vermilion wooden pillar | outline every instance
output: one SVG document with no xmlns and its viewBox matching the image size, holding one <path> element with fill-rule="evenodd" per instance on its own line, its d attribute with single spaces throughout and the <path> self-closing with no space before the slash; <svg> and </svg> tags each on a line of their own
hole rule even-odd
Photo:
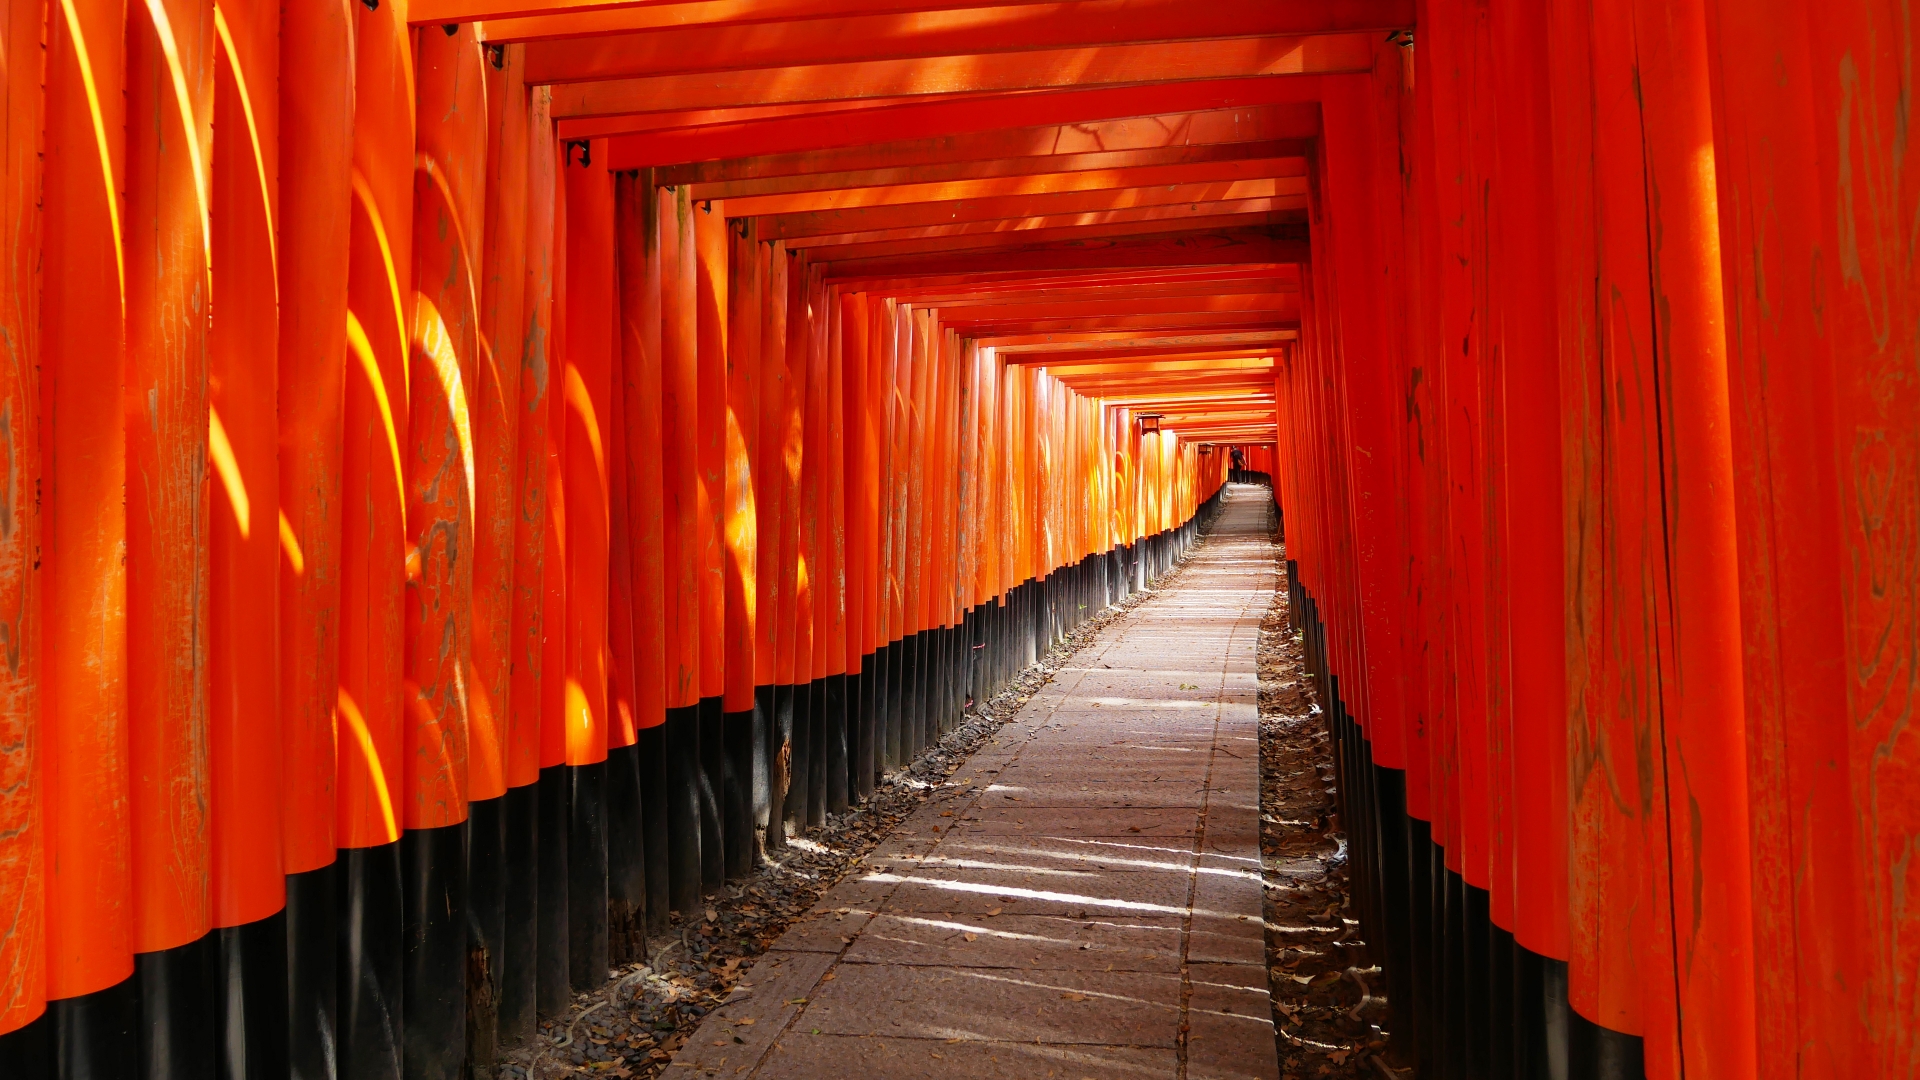
<svg viewBox="0 0 1920 1080">
<path fill-rule="evenodd" d="M 787 401 L 791 388 L 786 366 L 786 344 L 789 259 L 781 242 L 769 242 L 757 257 L 764 261 L 764 301 L 761 316 L 759 442 L 755 461 L 764 481 L 756 485 L 756 597 L 755 683 L 757 705 L 765 715 L 766 807 L 755 804 L 756 826 L 762 830 L 762 845 L 770 850 L 784 845 L 784 801 L 789 781 L 789 760 L 784 751 L 791 732 L 791 688 L 790 615 L 792 576 L 788 573 L 784 545 L 788 515 Z"/>
<path fill-rule="evenodd" d="M 133 983 L 126 665 L 125 430 L 122 399 L 125 359 L 125 275 L 119 259 L 124 237 L 125 20 L 119 4 L 80 3 L 47 27 L 40 386 L 42 610 L 91 613 L 85 618 L 49 620 L 42 662 L 40 777 L 46 826 L 46 989 L 56 1051 L 69 1054 L 77 1076 L 128 1077 L 137 1051 L 138 995 Z"/>
<path fill-rule="evenodd" d="M 277 364 L 260 362 L 279 348 L 275 237 L 278 193 L 279 108 L 280 10 L 276 3 L 221 5 L 214 101 L 216 115 L 250 117 L 251 124 L 216 127 L 210 171 L 211 250 L 214 273 L 208 368 L 212 514 L 209 544 L 209 817 L 211 909 L 216 961 L 216 1056 L 230 1075 L 285 1068 L 288 1050 L 286 902 L 281 728 L 260 718 L 280 716 L 279 595 L 282 554 Z"/>
<path fill-rule="evenodd" d="M 1662 822 L 1670 865 L 1656 858 L 1655 886 L 1669 897 L 1676 1016 L 1648 1039 L 1648 1069 L 1652 1075 L 1751 1076 L 1755 1070 L 1749 816 L 1741 684 L 1739 580 L 1717 188 L 1714 172 L 1700 158 L 1713 139 L 1706 17 L 1703 0 L 1650 0 L 1635 6 L 1635 73 L 1644 97 L 1643 118 L 1649 203 L 1650 264 L 1660 407 L 1665 542 L 1672 593 L 1665 599 L 1672 624 L 1672 654 L 1661 669 Z"/>
<path fill-rule="evenodd" d="M 508 1045 L 530 1036 L 535 1023 L 540 941 L 541 820 L 542 718 L 545 672 L 547 531 L 550 522 L 548 452 L 554 360 L 553 204 L 558 164 L 547 87 L 530 88 L 524 106 L 528 111 L 523 215 L 526 258 L 516 277 L 503 278 L 497 287 L 520 289 L 522 330 L 515 431 L 512 594 L 509 645 L 510 683 L 504 758 L 507 803 L 503 860 L 506 870 L 502 972 L 496 988 L 500 1039 Z"/>
<path fill-rule="evenodd" d="M 820 440 L 821 534 L 818 542 L 821 581 L 820 628 L 817 651 L 822 690 L 824 744 L 819 749 L 823 769 L 825 813 L 844 813 L 848 805 L 848 765 L 852 749 L 848 704 L 848 615 L 850 611 L 846 561 L 849 529 L 846 508 L 846 467 L 848 427 L 846 420 L 844 316 L 837 288 L 821 288 L 819 310 L 823 414 Z"/>
<path fill-rule="evenodd" d="M 1902 854 L 1920 827 L 1911 796 L 1920 770 L 1920 747 L 1904 718 L 1912 714 L 1916 666 L 1912 650 L 1894 651 L 1891 642 L 1913 642 L 1920 633 L 1907 556 L 1919 494 L 1895 478 L 1911 475 L 1920 450 L 1914 417 L 1920 414 L 1920 395 L 1910 378 L 1911 354 L 1900 342 L 1911 340 L 1920 315 L 1909 301 L 1914 280 L 1900 241 L 1920 202 L 1920 183 L 1904 158 L 1885 153 L 1901 137 L 1904 83 L 1896 57 L 1910 37 L 1898 8 L 1881 0 L 1840 11 L 1807 11 L 1816 165 L 1825 212 L 1812 218 L 1820 228 L 1816 284 L 1824 303 L 1818 328 L 1828 336 L 1834 359 L 1834 460 L 1818 474 L 1836 486 L 1844 554 L 1837 564 L 1846 621 L 1848 749 L 1856 871 L 1866 915 L 1858 947 L 1869 960 L 1870 991 L 1864 1019 L 1874 1041 L 1862 1071 L 1883 1073 L 1906 1068 L 1920 1042 L 1898 1013 L 1901 994 L 1887 988 L 1912 986 L 1920 967 L 1915 911 L 1901 899 L 1920 888 L 1920 869 Z M 1825 918 L 1842 925 L 1843 913 Z"/>
<path fill-rule="evenodd" d="M 465 1057 L 467 930 L 468 748 L 474 695 L 465 688 L 472 681 L 475 461 L 473 416 L 479 383 L 488 119 L 480 44 L 470 26 L 418 33 L 418 112 L 414 181 L 414 304 L 408 372 L 407 532 L 405 784 L 402 851 L 408 944 L 405 967 L 405 1062 L 408 1075 L 451 1077 Z"/>
<path fill-rule="evenodd" d="M 615 294 L 615 221 L 612 180 L 606 168 L 603 141 L 565 147 L 562 174 L 565 187 L 566 331 L 560 375 L 565 439 L 563 476 L 566 504 L 565 734 L 569 789 L 567 912 L 569 980 L 576 993 L 597 986 L 606 979 L 608 947 L 607 762 L 608 753 L 610 465 Z"/>
<path fill-rule="evenodd" d="M 552 194 L 542 214 L 552 232 L 550 320 L 547 385 L 544 397 L 545 541 L 541 569 L 541 605 L 538 784 L 536 1009 L 551 1016 L 566 1009 L 571 999 L 570 866 L 568 837 L 572 806 L 572 785 L 567 763 L 566 633 L 569 597 L 566 585 L 570 534 L 568 516 L 565 368 L 570 329 L 567 246 L 569 185 L 565 181 L 566 157 L 580 153 L 580 143 L 548 144 L 555 155 Z"/>
<path fill-rule="evenodd" d="M 824 356 L 816 313 L 820 312 L 818 272 L 803 258 L 796 260 L 790 283 L 788 354 L 790 377 L 795 380 L 794 418 L 800 450 L 792 536 L 796 561 L 794 670 L 795 702 L 792 784 L 787 803 L 788 814 L 798 830 L 824 822 L 824 773 L 816 763 L 821 749 L 820 728 L 825 715 L 821 679 L 824 568 L 821 552 L 825 529 L 822 431 L 826 414 Z"/>
<path fill-rule="evenodd" d="M 511 652 L 519 464 L 517 439 L 524 330 L 529 112 L 522 49 L 501 46 L 483 48 L 481 69 L 486 113 L 485 196 L 478 260 L 479 358 L 469 397 L 475 454 L 473 585 L 470 643 L 468 835 L 469 948 L 481 977 L 473 976 L 466 1052 L 471 1059 L 492 1059 L 499 1041 L 499 1016 L 512 873 L 507 858 L 515 798 L 508 797 L 507 756 L 511 730 Z"/>
<path fill-rule="evenodd" d="M 847 677 L 849 799 L 859 800 L 871 793 L 874 776 L 873 671 L 868 659 L 872 651 L 870 621 L 875 519 L 877 512 L 870 396 L 869 336 L 870 322 L 864 293 L 850 292 L 840 296 L 841 374 L 845 436 L 842 488 L 844 493 L 846 629 L 844 655 Z"/>
<path fill-rule="evenodd" d="M 609 228 L 611 243 L 610 359 L 607 438 L 604 448 L 608 489 L 607 720 L 608 724 L 605 802 L 607 857 L 607 963 L 616 969 L 645 957 L 645 831 L 639 765 L 633 564 L 631 427 L 626 393 L 626 324 L 620 262 L 621 194 L 617 175 L 608 177 L 613 221 Z"/>
<path fill-rule="evenodd" d="M 1790 209 L 1823 205 L 1808 16 L 1799 6 L 1775 4 L 1737 11 L 1709 4 L 1718 182 L 1740 555 L 1745 727 L 1751 814 L 1757 1062 L 1760 1077 L 1840 1077 L 1873 1072 L 1872 982 L 1864 929 L 1871 924 L 1862 876 L 1861 835 L 1853 815 L 1855 772 L 1832 764 L 1851 758 L 1849 715 L 1833 707 L 1849 690 L 1840 490 L 1834 466 L 1839 452 L 1833 342 L 1821 329 L 1818 279 L 1837 270 L 1821 236 L 1824 215 Z"/>
<path fill-rule="evenodd" d="M 685 190 L 661 189 L 658 194 L 661 231 L 662 389 L 661 393 L 664 490 L 664 530 L 667 763 L 671 907 L 684 913 L 697 909 L 702 881 L 703 797 L 699 745 L 701 570 L 698 427 L 697 257 L 691 216 L 694 212 Z"/>
<path fill-rule="evenodd" d="M 807 264 L 802 256 L 789 259 L 786 275 L 784 354 L 787 385 L 782 456 L 786 464 L 780 588 L 790 598 L 782 616 L 782 638 L 779 643 L 779 683 L 791 687 L 787 706 L 777 706 L 778 742 L 776 761 L 785 766 L 784 783 L 777 786 L 785 822 L 804 828 L 807 779 L 799 742 L 806 729 L 810 700 L 812 633 L 810 597 L 812 565 L 807 556 L 809 504 L 804 495 L 808 443 L 807 412 L 810 393 L 807 359 Z"/>
<path fill-rule="evenodd" d="M 207 636 L 209 567 L 207 329 L 211 300 L 208 192 L 216 41 L 211 0 L 183 0 L 129 11 L 127 41 L 126 247 L 127 622 L 133 943 L 143 1005 L 141 1057 L 148 1069 L 206 1070 L 212 1064 L 209 861 Z"/>
<path fill-rule="evenodd" d="M 1522 950 L 1516 984 L 1518 1021 L 1522 1026 L 1516 1068 L 1535 1069 L 1565 1048 L 1548 1045 L 1546 1033 L 1558 1018 L 1560 966 L 1568 956 L 1567 773 L 1566 649 L 1563 638 L 1566 516 L 1561 495 L 1559 350 L 1553 242 L 1556 194 L 1553 186 L 1546 17 L 1523 4 L 1496 7 L 1492 30 L 1500 124 L 1495 164 L 1503 211 L 1495 237 L 1503 303 L 1501 330 L 1505 476 L 1504 584 L 1510 631 L 1511 775 L 1512 931 Z M 1555 987 L 1550 1014 L 1548 981 Z"/>
<path fill-rule="evenodd" d="M 701 873 L 703 889 L 719 888 L 726 875 L 725 838 L 725 765 L 726 613 L 725 473 L 728 400 L 728 256 L 727 227 L 722 205 L 706 200 L 691 206 L 687 223 L 694 256 L 695 335 L 697 350 L 697 522 L 700 635 L 699 725 L 702 790 L 701 817 Z"/>
<path fill-rule="evenodd" d="M 769 484 L 760 455 L 763 369 L 762 338 L 765 327 L 766 262 L 753 221 L 726 222 L 722 217 L 726 244 L 727 345 L 724 438 L 723 528 L 725 557 L 724 680 L 725 747 L 724 804 L 726 874 L 744 878 L 758 864 L 760 847 L 758 808 L 765 800 L 765 725 L 767 716 L 756 690 L 762 683 L 760 662 L 759 503 Z M 720 216 L 724 206 L 715 202 L 712 213 Z"/>
<path fill-rule="evenodd" d="M 348 339 L 348 266 L 353 194 L 350 151 L 353 143 L 356 9 L 345 0 L 283 5 L 278 45 L 279 127 L 274 168 L 280 183 L 273 253 L 278 280 L 279 498 L 274 530 L 279 544 L 278 694 L 282 742 L 280 792 L 287 894 L 288 1062 L 305 1075 L 323 1067 L 334 1051 L 337 1002 L 336 837 L 336 724 L 340 717 L 345 512 L 344 440 L 347 384 L 365 379 Z"/>
<path fill-rule="evenodd" d="M 643 914 L 648 927 L 664 927 L 668 908 L 668 802 L 665 745 L 667 655 L 664 542 L 661 392 L 662 362 L 661 221 L 650 173 L 615 176 L 615 218 L 620 337 L 619 386 L 623 404 L 625 462 L 627 547 L 633 604 L 631 616 L 635 742 L 632 767 L 638 776 L 641 876 L 614 873 L 609 884 L 632 918 Z M 630 852 L 633 841 L 614 832 L 615 842 Z"/>
<path fill-rule="evenodd" d="M 407 578 L 404 456 L 410 444 L 407 363 L 413 291 L 414 50 L 402 3 L 354 9 L 356 117 L 352 153 L 354 175 L 349 254 L 346 386 L 344 403 L 340 663 L 337 711 L 336 840 L 342 850 L 337 887 L 341 902 L 338 1040 L 340 1069 L 357 1075 L 396 1076 L 401 1073 L 402 965 L 403 934 L 399 840 L 405 808 L 403 662 L 405 651 L 403 596 Z"/>
<path fill-rule="evenodd" d="M 1633 742 L 1608 715 L 1623 700 L 1609 684 L 1610 657 L 1624 655 L 1627 638 L 1603 636 L 1601 619 L 1610 608 L 1606 583 L 1617 567 L 1617 545 L 1602 549 L 1604 495 L 1601 426 L 1610 399 L 1601 365 L 1601 325 L 1609 307 L 1633 298 L 1595 291 L 1602 237 L 1597 216 L 1603 193 L 1595 166 L 1595 112 L 1581 104 L 1595 96 L 1591 17 L 1584 6 L 1555 3 L 1547 12 L 1548 37 L 1564 44 L 1562 61 L 1549 65 L 1554 192 L 1556 204 L 1556 320 L 1560 354 L 1561 445 L 1567 577 L 1562 627 L 1567 644 L 1569 924 L 1569 1003 L 1579 1016 L 1602 1029 L 1599 1034 L 1615 1060 L 1638 1055 L 1629 1038 L 1642 1031 L 1631 932 L 1645 860 L 1636 821 L 1639 804 L 1612 799 L 1608 790 L 1641 790 Z"/>
<path fill-rule="evenodd" d="M 26 485 L 16 485 L 0 503 L 7 525 L 0 529 L 0 606 L 13 613 L 0 618 L 7 640 L 18 643 L 17 659 L 0 681 L 0 775 L 0 881 L 0 907 L 18 912 L 18 929 L 0 948 L 0 1036 L 21 1030 L 44 1015 L 46 998 L 45 857 L 40 757 L 46 751 L 41 727 L 40 664 L 42 654 L 41 585 L 33 566 L 40 543 L 40 514 Z M 0 146 L 0 241 L 0 333 L 17 345 L 0 369 L 0 398 L 17 451 L 32 476 L 40 478 L 40 281 L 37 273 L 41 235 L 40 138 L 43 123 L 41 14 L 37 4 L 10 3 L 0 24 L 0 62 L 7 64 L 1 85 L 8 135 Z M 46 1023 L 12 1041 L 30 1040 L 44 1049 Z"/>
</svg>

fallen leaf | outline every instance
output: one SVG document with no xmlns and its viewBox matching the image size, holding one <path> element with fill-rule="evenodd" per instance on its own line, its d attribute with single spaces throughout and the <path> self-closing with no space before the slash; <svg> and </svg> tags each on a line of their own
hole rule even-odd
<svg viewBox="0 0 1920 1080">
<path fill-rule="evenodd" d="M 946 1040 L 946 1044 L 951 1045 L 959 1043 L 964 1040 L 961 1038 L 957 1037 Z"/>
<path fill-rule="evenodd" d="M 963 935 L 965 940 L 969 942 L 977 940 L 978 935 L 972 932 L 968 932 Z"/>
<path fill-rule="evenodd" d="M 834 981 L 837 977 L 837 972 L 829 972 L 822 977 L 821 982 L 827 982 Z"/>
<path fill-rule="evenodd" d="M 743 1018 L 732 1022 L 738 1026 L 751 1026 L 757 1023 L 757 1018 Z"/>
<path fill-rule="evenodd" d="M 985 917 L 996 917 L 1001 914 L 1003 909 L 999 905 L 985 912 Z"/>
<path fill-rule="evenodd" d="M 1060 995 L 1063 999 L 1076 1002 L 1080 1002 L 1088 1000 L 1087 995 L 1071 992 L 1065 992 Z"/>
</svg>

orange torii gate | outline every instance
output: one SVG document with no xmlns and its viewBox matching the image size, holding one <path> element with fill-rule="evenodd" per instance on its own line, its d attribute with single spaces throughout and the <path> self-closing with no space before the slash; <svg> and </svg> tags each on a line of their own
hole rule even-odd
<svg viewBox="0 0 1920 1080">
<path fill-rule="evenodd" d="M 1561 1054 L 1592 1076 L 1903 1076 L 1912 1072 L 1914 749 L 1917 397 L 1904 229 L 1915 213 L 1901 61 L 1916 31 L 1887 0 L 1816 10 L 1792 0 L 1550 0 L 361 0 L 11 0 L 5 6 L 0 252 L 0 912 L 0 1063 L 23 1076 L 455 1076 L 520 1039 L 769 847 L 859 800 L 1072 627 L 1178 560 L 1231 468 L 1270 478 L 1284 519 L 1292 604 L 1334 732 L 1366 956 L 1386 969 L 1396 1039 L 1423 1074 L 1532 1075 Z"/>
</svg>

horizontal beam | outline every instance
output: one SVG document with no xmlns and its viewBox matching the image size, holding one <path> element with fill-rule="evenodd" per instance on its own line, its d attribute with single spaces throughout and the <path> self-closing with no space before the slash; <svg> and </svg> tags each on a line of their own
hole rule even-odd
<svg viewBox="0 0 1920 1080">
<path fill-rule="evenodd" d="M 1095 363 L 1073 366 L 1063 366 L 1051 372 L 1057 378 L 1065 379 L 1134 373 L 1147 374 L 1163 374 L 1171 377 L 1188 373 L 1219 374 L 1254 377 L 1261 376 L 1270 379 L 1276 367 L 1271 357 L 1239 357 L 1231 359 L 1198 361 L 1182 360 L 1136 362 Z"/>
<path fill-rule="evenodd" d="M 708 24 L 654 28 L 528 43 L 524 71 L 527 84 L 612 80 L 703 72 L 715 72 L 1077 48 L 1254 37 L 1308 36 L 1388 29 L 1385 4 L 1370 10 L 1331 11 L 1311 0 L 1121 0 L 1076 0 L 921 12 L 894 12 L 747 24 Z"/>
<path fill-rule="evenodd" d="M 481 37 L 489 41 L 530 41 L 679 28 L 771 24 L 787 21 L 930 13 L 1051 3 L 1055 0 L 667 0 L 415 0 L 409 6 L 409 20 L 416 24 L 441 24 L 480 20 Z M 1415 23 L 1414 0 L 1274 0 L 1274 5 L 1301 10 L 1302 25 L 1360 30 L 1409 28 Z"/>
<path fill-rule="evenodd" d="M 1303 176 L 1305 169 L 1304 159 L 1294 157 L 1243 159 L 1187 164 L 1051 173 L 973 180 L 903 184 L 727 199 L 723 206 L 728 217 L 757 217 L 847 210 L 873 207 L 1015 198 L 1074 192 L 1123 190 L 1151 186 L 1227 185 L 1236 182 Z"/>
<path fill-rule="evenodd" d="M 1297 283 L 1299 267 L 1293 263 L 1245 264 L 1095 268 L 1066 268 L 1055 270 L 1033 270 L 1011 267 L 962 274 L 933 272 L 835 282 L 844 291 L 865 292 L 876 298 L 898 298 L 900 302 L 922 307 L 932 305 L 912 297 L 938 293 L 965 296 L 999 295 L 1023 289 L 1133 285 L 1144 286 L 1165 283 L 1233 282 L 1269 278 Z"/>
<path fill-rule="evenodd" d="M 793 239 L 787 241 L 790 249 L 823 249 L 977 237 L 1019 242 L 1019 238 L 1037 239 L 1050 235 L 1069 236 L 1128 235 L 1179 229 L 1222 227 L 1238 223 L 1251 224 L 1303 223 L 1307 220 L 1305 195 L 1233 201 L 1131 208 L 1111 211 L 906 228 Z M 996 246 L 996 241 L 959 245 L 967 247 Z M 919 245 L 947 249 L 949 245 Z"/>
<path fill-rule="evenodd" d="M 1039 274 L 978 275 L 962 278 L 935 276 L 863 284 L 863 288 L 877 296 L 891 297 L 920 306 L 938 306 L 965 303 L 1025 303 L 1041 298 L 1067 299 L 1100 296 L 1204 295 L 1213 292 L 1301 291 L 1296 265 L 1242 266 L 1168 268 L 1133 271 L 1091 272 L 1065 275 Z"/>
<path fill-rule="evenodd" d="M 552 88 L 552 116 L 562 118 L 791 102 L 844 101 L 881 97 L 1024 91 L 1072 87 L 1117 86 L 1192 80 L 1363 72 L 1372 69 L 1376 35 L 1369 33 L 1309 36 L 1253 37 L 1218 40 L 850 62 L 560 84 Z"/>
<path fill-rule="evenodd" d="M 810 248 L 806 252 L 822 263 L 848 263 L 921 256 L 951 257 L 979 252 L 1014 248 L 1026 250 L 1038 245 L 1075 243 L 1085 244 L 1149 243 L 1162 236 L 1238 233 L 1304 227 L 1297 212 L 1283 211 L 1249 215 L 1223 215 L 1164 221 L 1125 221 L 1112 224 L 1043 229 L 1021 232 L 994 232 Z"/>
<path fill-rule="evenodd" d="M 982 345 L 990 345 L 1003 354 L 1025 352 L 1070 352 L 1078 349 L 1107 350 L 1122 342 L 1131 350 L 1170 349 L 1192 346 L 1220 350 L 1236 348 L 1249 350 L 1277 344 L 1297 336 L 1296 331 L 1275 330 L 1269 331 L 1141 337 L 1118 332 L 1081 334 L 1055 333 L 1028 335 L 1011 335 L 996 339 L 980 338 Z"/>
<path fill-rule="evenodd" d="M 1320 86 L 1316 76 L 1300 76 L 1281 79 L 1258 77 L 1214 79 L 1179 83 L 1049 90 L 1012 94 L 947 95 L 931 99 L 918 96 L 752 106 L 770 113 L 789 109 L 793 115 L 762 115 L 664 130 L 651 117 L 676 115 L 672 109 L 600 119 L 591 134 L 612 134 L 623 122 L 649 132 L 644 139 L 614 139 L 608 157 L 614 168 L 629 169 L 819 150 L 1049 124 L 1063 124 L 1136 116 L 1284 104 L 1318 105 Z M 573 138 L 580 120 L 560 120 L 561 136 Z"/>
<path fill-rule="evenodd" d="M 1250 312 L 1298 312 L 1299 294 L 1278 292 L 1248 293 L 1215 292 L 1207 294 L 1155 297 L 1101 297 L 1099 293 L 1087 294 L 1099 299 L 1051 300 L 1039 298 L 1028 304 L 999 303 L 991 304 L 964 303 L 939 306 L 943 322 L 965 332 L 965 328 L 979 323 L 1041 318 L 1068 318 L 1139 314 Z"/>
<path fill-rule="evenodd" d="M 1307 140 L 1276 140 L 1259 142 L 1021 157 L 992 157 L 966 161 L 691 185 L 690 194 L 695 201 L 720 200 L 826 191 L 1043 175 L 1204 164 L 1253 159 L 1304 159 L 1310 145 Z"/>
<path fill-rule="evenodd" d="M 493 34 L 512 32 L 505 24 L 516 19 L 558 19 L 566 17 L 584 33 L 709 24 L 735 24 L 888 12 L 901 13 L 1005 6 L 1022 0 L 443 0 L 441 0 L 413 0 L 408 6 L 409 23 L 437 25 L 486 19 L 488 40 L 520 40 Z"/>
<path fill-rule="evenodd" d="M 761 239 L 794 239 L 852 233 L 966 223 L 991 222 L 1184 205 L 1216 204 L 1306 196 L 1306 177 L 1277 175 L 1224 181 L 1036 193 L 980 198 L 840 208 L 761 217 L 758 228 Z"/>
<path fill-rule="evenodd" d="M 1117 330 L 1171 332 L 1206 329 L 1245 331 L 1271 328 L 1282 323 L 1298 325 L 1297 315 L 1269 312 L 1224 312 L 1188 313 L 1157 313 L 1046 320 L 1024 320 L 967 327 L 982 338 L 1057 332 L 1100 332 Z"/>
<path fill-rule="evenodd" d="M 1272 396 L 1273 382 L 1270 374 L 1256 370 L 1203 373 L 1151 373 L 1132 375 L 1089 376 L 1070 370 L 1054 373 L 1050 372 L 1071 386 L 1100 389 L 1109 395 L 1125 393 L 1200 396 L 1231 394 L 1262 393 Z"/>
<path fill-rule="evenodd" d="M 1016 158 L 1049 157 L 1312 139 L 1319 134 L 1319 106 L 1302 102 L 1181 113 L 1159 112 L 1150 115 L 1062 124 L 1047 124 L 871 144 L 800 153 L 774 154 L 673 166 L 663 170 L 657 179 L 663 184 L 719 184 L 794 178 L 811 175 Z M 696 193 L 696 197 L 727 197 L 720 194 Z"/>
<path fill-rule="evenodd" d="M 1274 383 L 1270 372 L 1257 369 L 1211 372 L 1156 372 L 1129 374 L 1089 375 L 1069 368 L 1053 374 L 1070 385 L 1103 388 L 1112 393 L 1125 392 L 1203 395 L 1230 390 L 1235 393 L 1251 392 L 1272 395 Z"/>
</svg>

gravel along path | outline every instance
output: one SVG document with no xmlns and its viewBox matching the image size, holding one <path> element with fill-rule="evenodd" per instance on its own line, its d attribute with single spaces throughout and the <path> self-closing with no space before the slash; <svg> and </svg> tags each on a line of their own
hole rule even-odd
<svg viewBox="0 0 1920 1080">
<path fill-rule="evenodd" d="M 1280 589 L 1262 624 L 1259 643 L 1261 774 L 1261 837 L 1270 986 L 1282 1073 L 1286 1080 L 1359 1077 L 1381 1080 L 1403 1076 L 1386 1065 L 1384 977 L 1359 958 L 1364 952 L 1350 904 L 1346 840 L 1335 819 L 1335 763 L 1325 714 L 1305 663 L 1302 640 L 1287 628 L 1287 591 Z"/>
</svg>

